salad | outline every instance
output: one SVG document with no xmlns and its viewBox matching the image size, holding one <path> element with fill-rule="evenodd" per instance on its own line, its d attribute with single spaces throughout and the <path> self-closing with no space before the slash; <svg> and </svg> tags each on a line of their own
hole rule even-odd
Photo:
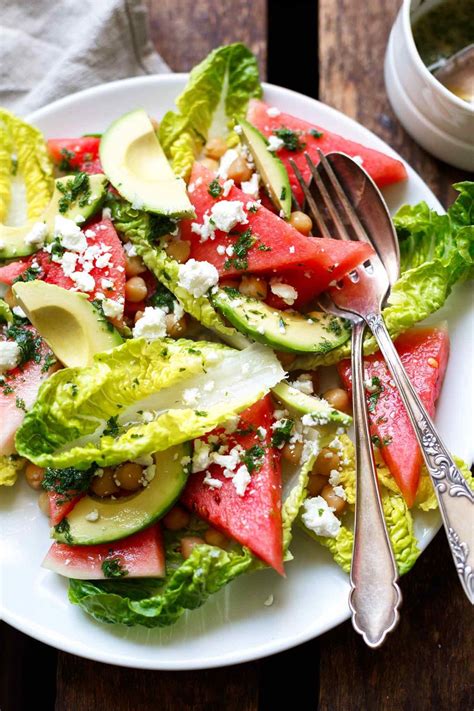
<svg viewBox="0 0 474 711">
<path fill-rule="evenodd" d="M 53 541 L 42 566 L 69 579 L 69 600 L 99 621 L 151 627 L 171 625 L 238 576 L 271 566 L 279 575 L 291 575 L 291 540 L 297 528 L 328 549 L 343 570 L 350 570 L 355 496 L 355 453 L 348 431 L 351 425 L 350 323 L 320 311 L 317 296 L 373 253 L 369 245 L 321 238 L 303 209 L 302 196 L 291 162 L 309 179 L 305 151 L 317 162 L 319 151 L 341 150 L 360 161 L 380 188 L 407 179 L 402 162 L 333 133 L 330 126 L 309 123 L 264 102 L 255 58 L 242 43 L 218 48 L 194 68 L 174 110 L 155 118 L 136 106 L 100 134 L 46 140 L 37 129 L 0 108 L 0 485 L 12 487 L 21 475 L 38 494 L 38 505 L 49 519 Z M 444 216 L 422 203 L 401 208 L 394 218 L 400 241 L 401 273 L 383 315 L 410 378 L 430 414 L 434 414 L 449 355 L 449 337 L 444 322 L 432 327 L 416 325 L 442 307 L 455 284 L 472 276 L 474 183 L 457 183 L 458 198 Z M 398 393 L 372 338 L 366 337 L 365 386 L 383 507 L 399 572 L 407 573 L 419 556 L 412 511 L 436 509 L 436 497 Z M 472 484 L 467 466 L 457 459 L 461 471 Z"/>
</svg>

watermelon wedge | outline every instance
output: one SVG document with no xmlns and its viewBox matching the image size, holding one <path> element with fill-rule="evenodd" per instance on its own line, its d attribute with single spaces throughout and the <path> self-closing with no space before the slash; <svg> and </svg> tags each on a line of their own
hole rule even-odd
<svg viewBox="0 0 474 711">
<path fill-rule="evenodd" d="M 224 475 L 222 467 L 212 463 L 208 471 L 211 477 L 222 482 L 221 488 L 212 488 L 203 482 L 207 472 L 192 473 L 181 498 L 182 503 L 193 512 L 229 537 L 250 548 L 252 552 L 284 576 L 282 542 L 281 499 L 281 475 L 278 449 L 274 450 L 271 445 L 271 427 L 273 420 L 273 408 L 270 396 L 266 397 L 241 413 L 238 430 L 227 439 L 230 447 L 240 444 L 247 452 L 253 447 L 262 447 L 263 453 L 259 467 L 251 473 L 251 479 L 243 496 L 238 494 L 232 480 Z M 264 436 L 260 438 L 256 431 L 258 427 L 263 427 Z M 222 433 L 222 429 L 212 432 L 210 436 Z"/>
<path fill-rule="evenodd" d="M 327 129 L 282 112 L 275 116 L 269 116 L 268 112 L 269 106 L 260 100 L 251 100 L 248 112 L 248 120 L 267 137 L 284 128 L 288 129 L 296 135 L 294 143 L 298 150 L 288 150 L 285 146 L 278 150 L 276 154 L 283 162 L 288 171 L 291 187 L 298 202 L 302 205 L 303 199 L 303 194 L 289 161 L 292 158 L 300 170 L 305 180 L 309 182 L 310 172 L 304 156 L 304 151 L 308 152 L 315 164 L 319 163 L 318 148 L 325 154 L 335 151 L 341 151 L 352 157 L 359 157 L 362 161 L 362 165 L 379 187 L 383 187 L 407 179 L 406 170 L 402 162 L 376 150 L 368 148 L 356 142 L 349 140 L 327 130 Z"/>
<path fill-rule="evenodd" d="M 371 434 L 375 444 L 379 447 L 383 458 L 403 494 L 408 506 L 413 505 L 418 487 L 422 458 L 415 434 L 389 371 L 380 353 L 365 357 L 365 377 Z M 445 326 L 434 328 L 413 328 L 401 335 L 395 342 L 395 346 L 412 384 L 431 417 L 435 415 L 435 406 L 443 381 L 449 353 L 449 337 Z M 343 361 L 338 365 L 339 374 L 346 388 L 350 390 L 352 385 L 350 361 Z"/>
<path fill-rule="evenodd" d="M 98 246 L 102 253 L 106 252 L 111 255 L 107 265 L 101 267 L 94 266 L 89 272 L 94 279 L 95 287 L 89 295 L 91 300 L 97 298 L 97 294 L 104 294 L 107 298 L 115 300 L 124 298 L 126 277 L 125 272 L 125 257 L 122 244 L 110 220 L 106 219 L 90 223 L 84 230 L 86 234 L 88 247 Z M 37 277 L 49 283 L 71 290 L 75 285 L 72 279 L 65 275 L 60 263 L 52 261 L 49 253 L 44 250 L 41 250 L 29 258 L 17 261 L 0 268 L 0 283 L 11 285 L 17 279 L 34 265 L 38 265 Z M 76 271 L 83 271 L 83 266 L 78 262 L 76 266 Z M 107 279 L 107 289 L 103 286 L 102 279 Z"/>
<path fill-rule="evenodd" d="M 52 491 L 48 491 L 49 505 L 49 514 L 51 526 L 56 526 L 61 520 L 67 516 L 74 507 L 78 501 L 82 498 L 82 494 L 71 498 L 65 498 L 65 495 Z"/>
<path fill-rule="evenodd" d="M 247 272 L 272 274 L 291 269 L 311 273 L 313 288 L 312 295 L 324 291 L 332 280 L 338 279 L 366 259 L 372 254 L 372 248 L 365 243 L 308 237 L 302 235 L 278 216 L 261 205 L 256 212 L 246 209 L 247 204 L 252 204 L 247 195 L 234 185 L 226 196 L 213 197 L 209 192 L 209 185 L 215 178 L 214 174 L 197 162 L 193 168 L 190 183 L 192 187 L 189 195 L 197 216 L 195 220 L 186 220 L 182 222 L 181 237 L 191 243 L 190 257 L 198 261 L 207 261 L 214 265 L 222 277 L 231 277 Z M 203 225 L 205 214 L 209 214 L 214 205 L 222 200 L 243 202 L 247 223 L 238 224 L 228 233 L 216 229 L 214 239 L 202 240 L 200 234 L 196 233 L 196 225 Z M 225 249 L 231 245 L 235 248 L 233 256 L 238 255 L 239 236 L 250 230 L 253 243 L 246 252 L 243 263 L 225 253 Z"/>
<path fill-rule="evenodd" d="M 165 556 L 161 530 L 156 524 L 148 528 L 119 541 L 105 544 L 86 546 L 72 546 L 57 542 L 53 543 L 42 563 L 42 567 L 46 568 L 66 577 L 94 580 L 112 578 L 165 577 Z"/>
<path fill-rule="evenodd" d="M 0 455 L 8 455 L 15 452 L 14 440 L 16 432 L 24 419 L 25 411 L 31 408 L 35 400 L 40 386 L 45 379 L 60 366 L 53 357 L 52 352 L 33 327 L 29 326 L 24 329 L 30 331 L 36 340 L 35 358 L 29 360 L 19 367 L 4 373 L 4 381 L 0 386 Z"/>
<path fill-rule="evenodd" d="M 64 172 L 69 172 L 74 170 L 87 172 L 90 174 L 103 172 L 101 166 L 99 158 L 99 152 L 100 138 L 91 136 L 85 136 L 79 138 L 49 139 L 47 142 L 48 151 L 53 162 L 58 168 Z"/>
</svg>

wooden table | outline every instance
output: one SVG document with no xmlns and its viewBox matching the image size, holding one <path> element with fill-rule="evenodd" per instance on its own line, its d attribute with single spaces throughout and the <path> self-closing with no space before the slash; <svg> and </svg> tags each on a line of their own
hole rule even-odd
<svg viewBox="0 0 474 711">
<path fill-rule="evenodd" d="M 120 711 L 272 711 L 278 707 L 286 690 L 291 694 L 292 709 L 330 711 L 455 711 L 472 707 L 472 689 L 468 687 L 472 640 L 471 609 L 460 588 L 444 536 L 440 532 L 414 569 L 400 581 L 404 599 L 401 623 L 379 652 L 367 649 L 348 622 L 296 649 L 253 663 L 202 672 L 156 672 L 129 670 L 87 661 L 43 645 L 3 624 L 0 628 L 0 706 L 3 711 L 28 711 L 40 703 L 45 710 L 74 711 L 97 709 Z M 451 184 L 463 177 L 460 172 L 431 158 L 409 138 L 396 120 L 387 100 L 383 80 L 383 58 L 390 28 L 400 4 L 398 0 L 291 0 L 154 0 L 150 2 L 153 37 L 157 47 L 174 71 L 186 71 L 215 46 L 239 40 L 246 42 L 258 56 L 263 78 L 318 98 L 352 116 L 391 144 L 423 177 L 445 206 L 454 199 Z M 38 681 L 31 684 L 33 670 Z"/>
</svg>

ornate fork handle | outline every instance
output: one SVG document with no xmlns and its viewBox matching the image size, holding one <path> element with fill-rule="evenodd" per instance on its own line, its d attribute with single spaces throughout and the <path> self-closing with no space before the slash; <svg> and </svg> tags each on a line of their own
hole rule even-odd
<svg viewBox="0 0 474 711">
<path fill-rule="evenodd" d="M 362 354 L 362 345 L 365 325 L 361 318 L 353 324 L 352 341 L 353 406 L 354 412 L 356 448 L 356 500 L 354 542 L 351 570 L 351 592 L 349 598 L 353 626 L 363 637 L 365 642 L 372 647 L 377 647 L 382 644 L 387 633 L 395 627 L 399 617 L 398 610 L 401 600 L 401 594 L 396 581 L 398 576 L 397 569 L 385 523 L 379 490 L 376 469 L 370 437 L 365 396 Z"/>
<path fill-rule="evenodd" d="M 449 544 L 461 582 L 468 598 L 474 605 L 474 496 L 439 435 L 431 419 L 418 397 L 405 371 L 380 314 L 374 313 L 364 317 L 378 344 L 402 398 L 416 435 L 436 493 Z"/>
</svg>

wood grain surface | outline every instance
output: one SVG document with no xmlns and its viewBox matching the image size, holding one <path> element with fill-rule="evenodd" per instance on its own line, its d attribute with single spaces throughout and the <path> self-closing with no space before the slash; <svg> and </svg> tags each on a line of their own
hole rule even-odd
<svg viewBox="0 0 474 711">
<path fill-rule="evenodd" d="M 367 649 L 348 623 L 298 648 L 253 663 L 202 672 L 150 672 L 124 669 L 87 661 L 69 654 L 59 653 L 2 624 L 0 628 L 0 708 L 4 711 L 30 710 L 41 696 L 41 708 L 59 711 L 152 711 L 275 711 L 290 693 L 291 709 L 330 711 L 458 711 L 472 708 L 471 664 L 472 612 L 460 589 L 447 544 L 440 533 L 414 568 L 401 582 L 404 599 L 401 623 L 379 652 Z M 270 20 L 267 24 L 267 3 L 263 0 L 150 0 L 152 37 L 159 51 L 174 71 L 186 71 L 217 45 L 238 40 L 245 41 L 258 56 L 263 78 L 268 68 L 272 81 L 304 91 L 349 114 L 387 141 L 414 166 L 446 206 L 454 197 L 450 184 L 466 176 L 429 156 L 410 139 L 398 123 L 388 103 L 383 82 L 383 57 L 390 28 L 399 5 L 399 0 L 319 0 L 318 28 L 298 22 L 299 17 L 312 18 L 315 2 L 268 0 Z M 290 27 L 292 46 L 301 41 L 302 53 L 289 53 L 283 72 L 281 39 Z M 41 673 L 41 687 L 26 683 L 32 665 Z M 268 42 L 267 27 L 273 32 Z M 289 18 L 283 26 L 279 18 Z"/>
</svg>

